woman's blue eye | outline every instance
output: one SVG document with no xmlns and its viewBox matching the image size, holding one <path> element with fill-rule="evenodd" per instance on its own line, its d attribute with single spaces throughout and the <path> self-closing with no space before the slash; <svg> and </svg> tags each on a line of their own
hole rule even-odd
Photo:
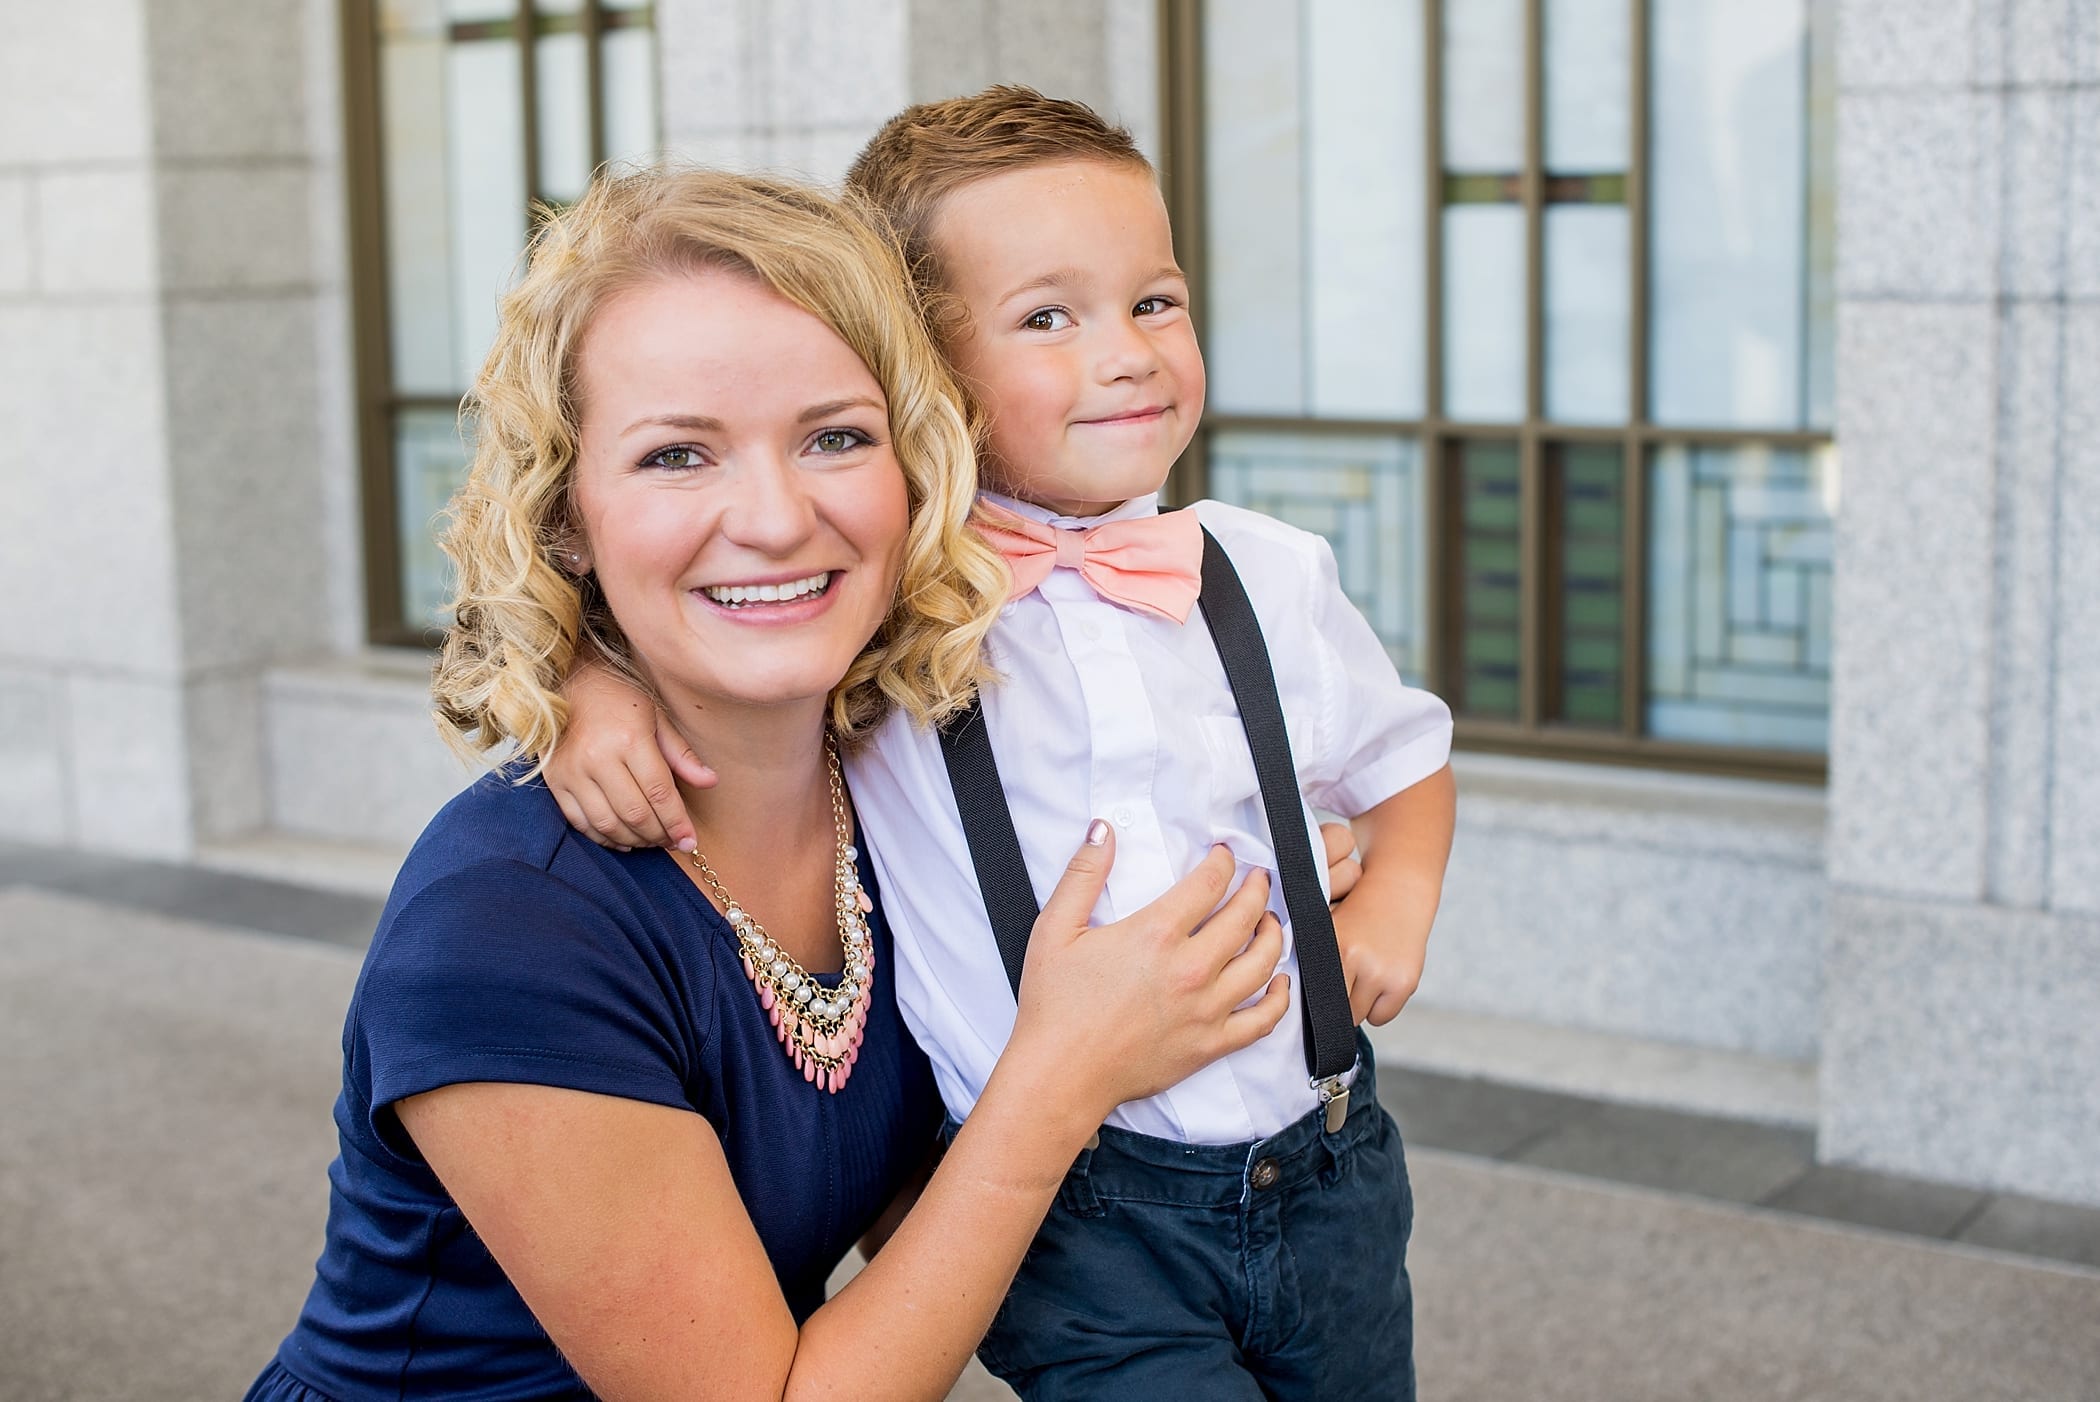
<svg viewBox="0 0 2100 1402">
<path fill-rule="evenodd" d="M 847 453 L 872 441 L 868 436 L 858 430 L 844 429 L 828 429 L 818 433 L 811 442 L 820 453 L 831 455 Z"/>
<path fill-rule="evenodd" d="M 1024 320 L 1023 325 L 1029 329 L 1043 331 L 1060 330 L 1071 324 L 1070 314 L 1062 308 L 1043 308 L 1030 313 Z"/>
<path fill-rule="evenodd" d="M 663 468 L 673 470 L 687 470 L 702 465 L 699 449 L 688 446 L 673 446 L 657 450 L 641 461 L 643 466 Z"/>
</svg>

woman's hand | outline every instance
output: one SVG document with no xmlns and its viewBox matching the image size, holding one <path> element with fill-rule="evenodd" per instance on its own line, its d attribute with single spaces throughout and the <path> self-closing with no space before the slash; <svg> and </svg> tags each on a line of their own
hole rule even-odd
<svg viewBox="0 0 2100 1402">
<path fill-rule="evenodd" d="M 680 779 L 697 789 L 715 785 L 716 773 L 701 761 L 651 700 L 600 663 L 585 661 L 574 669 L 562 688 L 570 710 L 559 744 L 546 760 L 543 774 L 568 823 L 600 845 L 626 850 L 639 846 L 667 846 L 691 852 L 697 840 L 677 784 Z"/>
<path fill-rule="evenodd" d="M 1227 897 L 1235 864 L 1227 848 L 1215 847 L 1191 873 L 1142 910 L 1106 926 L 1087 927 L 1114 857 L 1114 830 L 1098 819 L 1034 925 L 1022 980 L 1016 1026 L 998 1070 L 1031 1083 L 1045 1106 L 1074 1114 L 1082 1140 L 1119 1104 L 1157 1094 L 1220 1057 L 1253 1043 L 1276 1026 L 1288 1007 L 1288 977 L 1275 972 L 1284 950 L 1280 925 L 1265 909 L 1270 883 L 1258 870 Z"/>
</svg>

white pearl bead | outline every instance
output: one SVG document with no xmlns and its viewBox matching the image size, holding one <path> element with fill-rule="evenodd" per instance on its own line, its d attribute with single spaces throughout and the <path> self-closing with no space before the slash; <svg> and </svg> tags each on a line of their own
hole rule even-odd
<svg viewBox="0 0 2100 1402">
<path fill-rule="evenodd" d="M 729 921 L 733 924 L 741 923 L 744 919 L 744 912 L 736 904 L 731 904 L 726 909 L 726 915 Z"/>
<path fill-rule="evenodd" d="M 843 850 L 843 855 L 848 862 L 852 862 L 857 861 L 859 854 L 856 847 L 849 844 Z"/>
<path fill-rule="evenodd" d="M 768 968 L 769 973 L 777 979 L 788 973 L 789 965 L 785 959 L 776 957 L 770 964 Z"/>
<path fill-rule="evenodd" d="M 789 973 L 782 980 L 782 986 L 792 993 L 798 992 L 804 988 L 804 980 L 800 974 Z"/>
<path fill-rule="evenodd" d="M 811 1002 L 813 995 L 811 988 L 806 985 L 793 988 L 794 999 L 800 1004 L 806 1005 Z M 792 982 L 799 983 L 799 979 Z"/>
</svg>

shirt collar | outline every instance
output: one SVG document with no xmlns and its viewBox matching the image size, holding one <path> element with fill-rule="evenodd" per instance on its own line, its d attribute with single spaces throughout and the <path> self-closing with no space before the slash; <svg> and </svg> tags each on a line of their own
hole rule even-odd
<svg viewBox="0 0 2100 1402">
<path fill-rule="evenodd" d="M 979 498 L 1009 510 L 1027 519 L 1059 529 L 1086 529 L 1106 523 L 1159 515 L 1159 493 L 1154 493 L 1132 499 L 1101 515 L 1079 517 L 1060 515 L 1036 504 L 989 491 L 980 491 Z"/>
</svg>

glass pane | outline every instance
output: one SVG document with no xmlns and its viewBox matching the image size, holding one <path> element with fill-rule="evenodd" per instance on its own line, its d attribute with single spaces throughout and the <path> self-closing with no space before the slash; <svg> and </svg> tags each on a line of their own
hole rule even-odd
<svg viewBox="0 0 2100 1402">
<path fill-rule="evenodd" d="M 1444 212 L 1444 328 L 1445 414 L 1460 421 L 1516 421 L 1525 417 L 1526 297 L 1525 234 L 1523 209 L 1514 205 L 1472 204 L 1447 207 Z"/>
<path fill-rule="evenodd" d="M 458 416 L 450 410 L 408 410 L 397 413 L 394 426 L 396 509 L 404 619 L 412 627 L 442 627 L 447 623 L 452 584 L 451 566 L 436 544 L 436 522 L 465 476 L 469 452 L 461 437 Z"/>
<path fill-rule="evenodd" d="M 601 36 L 602 99 L 607 160 L 643 164 L 653 161 L 659 148 L 655 47 L 652 31 L 645 27 L 608 28 Z"/>
<path fill-rule="evenodd" d="M 1826 748 L 1831 654 L 1831 561 L 1838 488 L 1837 462 L 1832 449 L 1668 447 L 1657 452 L 1649 468 L 1648 732 L 1660 738 L 1813 751 Z"/>
<path fill-rule="evenodd" d="M 1301 149 L 1302 136 L 1298 4 L 1258 0 L 1217 0 L 1204 9 L 1207 265 L 1206 340 L 1211 404 L 1224 412 L 1299 414 L 1306 409 L 1306 359 L 1303 333 L 1304 279 Z"/>
<path fill-rule="evenodd" d="M 588 107 L 587 56 L 583 34 L 573 29 L 539 36 L 535 50 L 535 89 L 538 148 L 538 198 L 556 203 L 570 203 L 581 196 L 592 171 Z"/>
<path fill-rule="evenodd" d="M 1627 170 L 1630 150 L 1630 7 L 1626 0 L 1543 0 L 1545 87 L 1544 153 L 1546 169 L 1554 173 L 1607 173 Z"/>
<path fill-rule="evenodd" d="M 514 22 L 518 12 L 517 0 L 445 0 L 444 9 L 447 18 L 457 23 Z"/>
<path fill-rule="evenodd" d="M 1559 445 L 1548 450 L 1556 509 L 1554 627 L 1558 668 L 1557 719 L 1573 724 L 1617 728 L 1621 718 L 1623 637 L 1623 450 L 1615 445 Z"/>
<path fill-rule="evenodd" d="M 1545 262 L 1545 392 L 1547 417 L 1564 423 L 1623 424 L 1629 415 L 1630 300 L 1629 295 L 1629 216 L 1623 205 L 1550 205 L 1544 212 Z"/>
<path fill-rule="evenodd" d="M 1830 430 L 1835 420 L 1836 224 L 1836 179 L 1835 134 L 1837 92 L 1834 7 L 1830 0 L 1812 0 L 1809 6 L 1807 251 L 1806 418 L 1809 427 Z"/>
<path fill-rule="evenodd" d="M 513 40 L 500 38 L 455 43 L 448 48 L 445 133 L 449 155 L 455 368 L 458 385 L 470 383 L 495 335 L 497 295 L 509 282 L 525 241 L 527 196 L 523 168 L 523 106 L 518 48 Z"/>
<path fill-rule="evenodd" d="M 1519 171 L 1524 164 L 1525 80 L 1524 0 L 1445 0 L 1442 6 L 1443 48 L 1442 102 L 1444 166 L 1450 172 L 1506 173 Z"/>
<path fill-rule="evenodd" d="M 1312 413 L 1342 416 L 1413 418 L 1424 413 L 1425 339 L 1424 134 L 1421 0 L 1323 0 L 1305 10 L 1306 94 L 1305 164 L 1310 308 L 1307 329 Z M 1212 245 L 1237 237 L 1236 220 L 1212 226 Z"/>
<path fill-rule="evenodd" d="M 1422 489 L 1418 446 L 1409 440 L 1388 437 L 1218 432 L 1209 441 L 1210 492 L 1213 497 L 1243 505 L 1326 537 L 1334 549 L 1344 590 L 1374 626 L 1403 677 L 1418 684 L 1426 672 L 1426 575 Z"/>
<path fill-rule="evenodd" d="M 445 137 L 445 41 L 435 8 L 395 5 L 387 7 L 379 39 L 380 131 L 386 216 L 385 247 L 392 388 L 401 393 L 456 394 L 463 390 L 454 343 L 451 247 Z"/>
<path fill-rule="evenodd" d="M 1806 179 L 1805 0 L 1708 0 L 1698 4 L 1656 5 L 1652 37 L 1652 416 L 1659 423 L 1728 427 L 1795 427 L 1803 421 Z"/>
<path fill-rule="evenodd" d="M 1465 442 L 1453 445 L 1458 526 L 1458 579 L 1460 635 L 1457 640 L 1458 710 L 1466 715 L 1516 720 L 1520 707 L 1521 603 L 1521 484 L 1519 454 L 1515 443 Z"/>
</svg>

